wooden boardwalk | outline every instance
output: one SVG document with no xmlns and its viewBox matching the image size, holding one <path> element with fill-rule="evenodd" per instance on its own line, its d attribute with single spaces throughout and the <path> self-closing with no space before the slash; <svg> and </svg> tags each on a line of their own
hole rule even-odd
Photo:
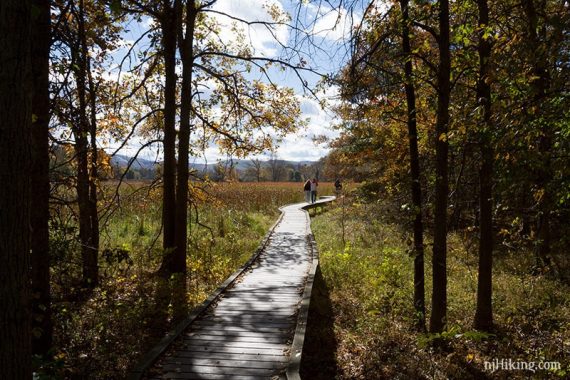
<svg viewBox="0 0 570 380">
<path fill-rule="evenodd" d="M 313 262 L 311 242 L 310 219 L 303 207 L 307 207 L 307 202 L 281 207 L 282 214 L 261 253 L 229 287 L 221 292 L 202 314 L 191 323 L 147 372 L 145 378 L 156 379 L 274 379 L 285 378 L 285 372 L 291 360 L 291 347 L 297 326 L 297 318 L 307 278 Z M 333 196 L 319 201 L 319 203 L 329 202 Z M 296 355 L 300 358 L 298 350 Z"/>
</svg>

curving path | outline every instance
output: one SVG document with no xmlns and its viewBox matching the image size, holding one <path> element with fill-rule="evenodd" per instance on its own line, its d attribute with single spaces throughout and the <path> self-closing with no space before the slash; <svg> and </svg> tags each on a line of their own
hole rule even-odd
<svg viewBox="0 0 570 380">
<path fill-rule="evenodd" d="M 297 323 L 297 318 L 307 278 L 313 261 L 311 243 L 310 219 L 308 213 L 302 208 L 313 207 L 305 202 L 281 207 L 282 214 L 259 255 L 237 278 L 230 287 L 223 290 L 200 316 L 192 322 L 147 373 L 147 378 L 158 379 L 270 379 L 283 377 L 291 358 L 290 354 Z M 328 197 L 316 203 L 330 202 L 335 197 Z"/>
</svg>

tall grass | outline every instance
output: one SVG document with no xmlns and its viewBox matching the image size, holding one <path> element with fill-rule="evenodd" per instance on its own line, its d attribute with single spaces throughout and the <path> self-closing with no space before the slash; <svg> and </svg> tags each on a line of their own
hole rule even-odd
<svg viewBox="0 0 570 380">
<path fill-rule="evenodd" d="M 329 289 L 334 316 L 334 328 L 337 343 L 336 358 L 340 379 L 428 379 L 541 378 L 566 378 L 570 373 L 570 287 L 549 275 L 532 273 L 533 257 L 531 252 L 498 249 L 495 255 L 494 272 L 494 316 L 497 328 L 492 336 L 471 330 L 475 310 L 477 281 L 477 243 L 470 231 L 451 232 L 448 247 L 448 332 L 443 335 L 448 347 L 446 351 L 434 351 L 429 344 L 432 336 L 414 331 L 413 286 L 413 259 L 410 254 L 411 244 L 411 228 L 405 226 L 405 221 L 396 223 L 386 217 L 387 210 L 379 204 L 366 204 L 353 201 L 347 202 L 345 223 L 346 243 L 342 243 L 342 210 L 338 208 L 314 218 L 311 225 L 319 247 L 321 268 L 325 282 Z M 495 358 L 530 361 L 557 361 L 561 363 L 561 370 L 529 372 L 525 371 L 485 371 L 484 362 Z M 427 311 L 429 316 L 431 287 L 431 242 L 429 236 L 426 243 L 426 291 Z"/>
</svg>

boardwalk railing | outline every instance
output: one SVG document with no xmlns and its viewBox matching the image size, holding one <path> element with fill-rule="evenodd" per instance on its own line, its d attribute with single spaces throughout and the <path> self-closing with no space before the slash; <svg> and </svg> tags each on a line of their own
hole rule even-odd
<svg viewBox="0 0 570 380">
<path fill-rule="evenodd" d="M 290 361 L 285 374 L 287 380 L 300 380 L 300 370 L 308 317 L 315 275 L 319 264 L 319 257 L 316 242 L 312 231 L 307 237 L 308 241 L 308 245 L 311 250 L 312 258 L 312 264 L 310 269 L 308 275 L 300 306 L 294 338 L 292 343 Z M 301 207 L 307 212 L 311 209 L 326 206 L 337 197 L 331 196 L 321 197 L 318 202 Z"/>
<path fill-rule="evenodd" d="M 282 212 L 278 219 L 270 229 L 255 252 L 250 259 L 227 279 L 199 306 L 160 341 L 157 345 L 141 358 L 129 375 L 129 379 L 141 379 L 145 374 L 166 351 L 171 344 L 191 326 L 193 322 L 200 318 L 210 307 L 214 302 L 218 301 L 227 289 L 231 287 L 242 274 L 255 263 L 266 248 L 276 228 L 282 220 L 284 213 Z M 299 373 L 309 308 L 315 273 L 318 266 L 318 255 L 313 234 L 309 231 L 307 245 L 311 254 L 312 261 L 305 284 L 298 313 L 295 331 L 291 347 L 289 362 L 282 377 L 293 380 L 301 379 Z M 336 198 L 331 196 L 329 197 L 322 197 L 316 203 L 306 204 L 300 207 L 308 214 L 307 210 L 317 207 L 322 207 Z"/>
</svg>

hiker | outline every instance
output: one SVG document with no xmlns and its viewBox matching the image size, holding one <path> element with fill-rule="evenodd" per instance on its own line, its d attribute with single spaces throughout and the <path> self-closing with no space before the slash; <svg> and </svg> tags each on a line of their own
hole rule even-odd
<svg viewBox="0 0 570 380">
<path fill-rule="evenodd" d="M 313 178 L 310 183 L 311 197 L 311 203 L 315 203 L 315 202 L 317 198 L 317 191 L 318 183 L 316 179 L 317 178 Z"/>
<path fill-rule="evenodd" d="M 307 180 L 304 184 L 304 190 L 305 202 L 307 203 L 311 203 L 311 181 L 312 180 L 308 179 Z"/>
<path fill-rule="evenodd" d="M 342 189 L 342 184 L 340 178 L 337 178 L 334 184 L 337 196 L 339 195 Z"/>
</svg>

